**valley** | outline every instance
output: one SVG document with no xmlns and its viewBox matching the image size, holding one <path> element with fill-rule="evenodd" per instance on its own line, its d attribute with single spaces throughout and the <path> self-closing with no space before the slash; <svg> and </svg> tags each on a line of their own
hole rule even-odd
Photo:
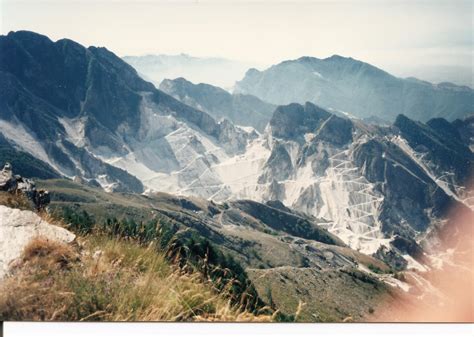
<svg viewBox="0 0 474 337">
<path fill-rule="evenodd" d="M 2 173 L 8 183 L 18 175 L 35 180 L 39 189 L 49 191 L 52 202 L 42 211 L 77 235 L 113 235 L 140 245 L 165 240 L 159 254 L 179 254 L 179 268 L 189 264 L 213 282 L 226 274 L 212 274 L 207 268 L 222 268 L 242 282 L 231 295 L 233 300 L 241 300 L 250 288 L 253 309 L 269 308 L 282 314 L 281 320 L 334 322 L 375 320 L 376 314 L 410 306 L 428 293 L 438 300 L 437 285 L 430 275 L 453 264 L 452 253 L 463 243 L 463 233 L 471 231 L 474 218 L 474 155 L 472 151 L 473 128 L 473 90 L 452 85 L 433 85 L 395 77 L 364 62 L 338 56 L 325 59 L 305 58 L 281 63 L 261 72 L 251 68 L 231 92 L 207 83 L 195 84 L 184 78 L 165 79 L 158 85 L 144 79 L 162 74 L 146 73 L 147 66 L 138 71 L 106 48 L 86 47 L 65 38 L 54 42 L 41 34 L 21 30 L 0 36 L 0 165 L 13 162 L 13 173 L 7 164 Z M 11 190 L 5 182 L 2 207 L 11 207 Z M 425 97 L 423 103 L 412 97 Z"/>
</svg>

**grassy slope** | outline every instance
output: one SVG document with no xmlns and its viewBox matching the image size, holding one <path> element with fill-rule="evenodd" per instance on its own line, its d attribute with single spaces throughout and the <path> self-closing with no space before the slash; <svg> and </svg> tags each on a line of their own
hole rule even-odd
<svg viewBox="0 0 474 337">
<path fill-rule="evenodd" d="M 384 284 L 354 269 L 340 270 L 325 270 L 321 271 L 314 268 L 281 267 L 268 269 L 251 269 L 247 270 L 250 278 L 265 301 L 277 307 L 285 314 L 289 316 L 299 313 L 296 320 L 306 322 L 316 321 L 321 322 L 348 321 L 370 321 L 374 313 L 384 309 L 379 306 L 392 297 Z"/>
<path fill-rule="evenodd" d="M 355 320 L 366 320 L 370 318 L 378 303 L 387 296 L 391 296 L 385 284 L 375 283 L 350 270 L 345 273 L 338 269 L 298 268 L 299 263 L 290 255 L 295 253 L 282 240 L 277 232 L 268 234 L 258 231 L 234 231 L 231 226 L 229 234 L 225 228 L 220 229 L 226 240 L 219 244 L 220 236 L 212 237 L 219 250 L 234 257 L 246 268 L 247 278 L 252 283 L 261 299 L 282 312 L 285 319 L 304 321 L 341 321 L 349 317 Z M 101 224 L 108 218 L 113 217 L 120 219 L 132 219 L 138 223 L 146 223 L 152 219 L 158 219 L 159 223 L 177 224 L 181 235 L 185 237 L 190 231 L 198 233 L 201 237 L 210 238 L 215 234 L 209 226 L 200 228 L 199 213 L 208 208 L 209 203 L 199 199 L 188 198 L 184 199 L 162 193 L 149 197 L 134 194 L 106 193 L 100 190 L 63 180 L 38 181 L 39 186 L 52 192 L 51 210 L 58 215 L 62 207 L 69 207 L 80 212 L 84 210 L 91 214 L 95 222 Z M 378 260 L 351 250 L 347 247 L 331 246 L 334 253 L 338 252 L 348 258 L 368 267 L 372 265 L 382 272 L 389 272 L 388 267 Z M 248 216 L 240 214 L 237 218 L 238 223 L 245 224 Z M 265 225 L 254 219 L 248 226 Z M 236 246 L 228 245 L 231 240 L 242 240 Z M 227 205 L 215 205 L 216 208 L 224 209 Z M 248 247 L 244 245 L 247 241 L 255 244 Z M 318 244 L 319 249 L 328 249 L 322 244 Z M 305 302 L 304 306 L 299 308 L 299 301 Z M 212 217 L 219 220 L 220 213 Z M 197 241 L 190 241 L 195 246 Z M 286 280 L 282 273 L 286 273 Z"/>
<path fill-rule="evenodd" d="M 264 315 L 257 316 L 230 304 L 225 291 L 217 291 L 211 282 L 204 279 L 200 273 L 183 272 L 181 268 L 169 262 L 164 255 L 154 245 L 142 246 L 135 242 L 118 239 L 100 235 L 93 235 L 85 237 L 79 237 L 76 246 L 56 243 L 40 238 L 35 239 L 26 247 L 22 257 L 15 267 L 15 273 L 0 286 L 0 320 L 28 320 L 79 321 L 83 320 L 132 321 L 189 321 L 193 320 L 246 321 L 270 321 L 272 316 Z"/>
</svg>

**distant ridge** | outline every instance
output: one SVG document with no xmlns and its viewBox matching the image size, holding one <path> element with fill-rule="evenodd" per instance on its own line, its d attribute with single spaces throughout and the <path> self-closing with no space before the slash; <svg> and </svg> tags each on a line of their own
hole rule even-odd
<svg viewBox="0 0 474 337">
<path fill-rule="evenodd" d="M 183 77 L 195 83 L 207 83 L 230 90 L 238 79 L 242 78 L 249 66 L 249 64 L 237 61 L 222 58 L 212 57 L 195 57 L 187 54 L 167 55 L 162 54 L 158 55 L 126 56 L 122 59 L 131 65 L 146 79 L 152 82 L 158 87 L 164 79 L 171 79 Z"/>
<path fill-rule="evenodd" d="M 361 118 L 375 117 L 392 121 L 400 113 L 417 120 L 426 121 L 435 117 L 440 117 L 452 120 L 465 117 L 474 111 L 474 90 L 466 86 L 460 86 L 450 83 L 441 83 L 437 85 L 411 78 L 405 79 L 399 78 L 367 63 L 348 57 L 334 55 L 324 59 L 306 56 L 293 60 L 284 61 L 263 71 L 252 69 L 248 71 L 243 79 L 236 84 L 235 92 L 244 93 L 254 95 L 265 101 L 275 104 L 303 103 L 309 101 L 324 107 L 347 112 Z"/>
</svg>

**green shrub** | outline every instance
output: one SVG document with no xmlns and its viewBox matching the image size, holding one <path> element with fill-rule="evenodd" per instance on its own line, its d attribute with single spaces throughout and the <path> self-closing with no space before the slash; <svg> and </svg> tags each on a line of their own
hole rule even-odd
<svg viewBox="0 0 474 337">
<path fill-rule="evenodd" d="M 71 229 L 83 234 L 89 234 L 93 229 L 95 221 L 92 216 L 88 214 L 86 210 L 77 211 L 70 207 L 64 207 L 62 214 L 62 218 L 71 228 Z"/>
<path fill-rule="evenodd" d="M 369 264 L 368 267 L 372 272 L 379 274 L 383 274 L 383 270 L 378 267 L 372 264 Z"/>
</svg>

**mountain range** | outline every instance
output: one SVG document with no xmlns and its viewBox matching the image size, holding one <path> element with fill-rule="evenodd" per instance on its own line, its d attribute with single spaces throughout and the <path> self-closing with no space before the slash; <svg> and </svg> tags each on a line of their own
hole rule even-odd
<svg viewBox="0 0 474 337">
<path fill-rule="evenodd" d="M 276 106 L 261 100 L 255 96 L 243 94 L 232 94 L 218 87 L 203 83 L 198 84 L 194 84 L 183 78 L 178 78 L 173 80 L 166 79 L 161 82 L 159 89 L 165 92 L 186 104 L 206 112 L 217 119 L 225 118 L 230 120 L 235 124 L 248 127 L 253 127 L 262 132 L 270 120 Z"/>
<path fill-rule="evenodd" d="M 23 31 L 0 37 L 1 106 L 0 129 L 7 142 L 33 155 L 53 168 L 55 172 L 67 177 L 79 177 L 95 185 L 99 184 L 106 189 L 143 192 L 143 184 L 128 172 L 108 163 L 118 158 L 143 157 L 148 166 L 157 169 L 171 170 L 182 165 L 170 149 L 171 144 L 180 147 L 184 145 L 182 152 L 188 146 L 191 152 L 200 153 L 205 150 L 197 137 L 205 137 L 210 144 L 222 140 L 222 151 L 231 153 L 243 151 L 248 134 L 226 122 L 217 122 L 207 114 L 181 103 L 140 78 L 133 68 L 104 48 L 85 48 L 70 40 L 65 39 L 53 42 L 46 37 L 30 32 Z M 153 158 L 160 156 L 163 160 L 158 163 Z M 165 140 L 166 135 L 175 139 Z"/>
<path fill-rule="evenodd" d="M 446 82 L 435 84 L 411 78 L 402 79 L 394 76 L 372 65 L 351 58 L 335 55 L 328 58 L 322 59 L 307 57 L 282 62 L 263 71 L 252 69 L 248 70 L 244 78 L 236 84 L 234 92 L 250 94 L 270 103 L 279 105 L 283 104 L 312 102 L 326 108 L 336 110 L 360 118 L 373 116 L 388 121 L 394 121 L 398 114 L 403 114 L 410 118 L 425 122 L 432 118 L 441 117 L 451 121 L 458 118 L 463 119 L 474 112 L 474 90 L 466 86 L 459 86 Z"/>
<path fill-rule="evenodd" d="M 374 287 L 374 278 L 409 292 L 410 286 L 391 276 L 377 276 L 367 268 L 380 264 L 379 269 L 426 271 L 426 264 L 433 259 L 434 247 L 443 239 L 446 228 L 455 231 L 457 224 L 449 221 L 449 212 L 454 208 L 471 218 L 474 198 L 469 189 L 474 172 L 473 138 L 474 120 L 466 115 L 472 110 L 472 89 L 445 84 L 435 87 L 419 81 L 398 79 L 374 67 L 355 60 L 337 57 L 322 60 L 307 58 L 282 63 L 263 72 L 250 70 L 237 87 L 241 94 L 232 94 L 209 84 L 194 84 L 182 78 L 162 81 L 159 89 L 141 78 L 134 68 L 105 48 L 85 47 L 66 39 L 54 42 L 38 33 L 19 31 L 0 36 L 0 163 L 12 161 L 20 174 L 44 179 L 61 178 L 74 181 L 92 194 L 102 190 L 112 193 L 129 193 L 135 204 L 155 202 L 166 191 L 166 204 L 180 205 L 179 210 L 149 206 L 186 227 L 197 229 L 200 234 L 241 261 L 255 280 L 272 274 L 260 290 L 281 287 L 280 278 L 294 285 L 300 280 L 312 280 L 313 292 L 306 297 L 314 300 L 320 285 L 316 281 L 339 276 L 340 286 L 369 276 L 368 287 Z M 340 276 L 348 267 L 358 269 L 359 276 Z M 386 123 L 368 122 L 360 118 L 374 116 L 390 121 Z M 77 203 L 95 203 L 84 194 Z M 61 189 L 55 196 L 62 199 L 66 193 Z"/>
</svg>

